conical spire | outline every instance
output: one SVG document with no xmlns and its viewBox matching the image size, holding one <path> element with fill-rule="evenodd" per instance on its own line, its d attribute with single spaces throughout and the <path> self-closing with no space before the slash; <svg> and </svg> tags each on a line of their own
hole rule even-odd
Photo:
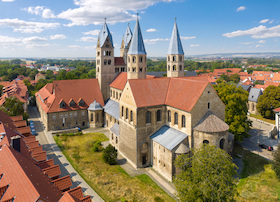
<svg viewBox="0 0 280 202">
<path fill-rule="evenodd" d="M 104 44 L 108 36 L 109 36 L 110 41 L 113 47 L 113 41 L 112 36 L 110 32 L 106 22 L 106 18 L 105 17 L 105 22 L 103 27 L 100 32 L 99 38 L 100 42 L 100 46 L 101 48 Z"/>
<path fill-rule="evenodd" d="M 178 54 L 183 54 L 184 56 L 184 53 L 180 37 L 179 32 L 177 26 L 176 20 L 175 18 L 175 22 L 172 34 L 170 41 L 170 42 L 167 54 L 173 54 L 177 55 Z"/>
<path fill-rule="evenodd" d="M 134 31 L 132 38 L 131 44 L 129 49 L 128 54 L 133 55 L 137 55 L 144 54 L 146 55 L 145 47 L 144 44 L 140 27 L 138 17 L 137 15 L 137 19 Z"/>
<path fill-rule="evenodd" d="M 128 47 L 130 40 L 131 42 L 132 36 L 132 32 L 129 26 L 129 23 L 126 30 L 126 31 L 123 37 L 125 48 L 127 48 L 127 45 Z"/>
</svg>

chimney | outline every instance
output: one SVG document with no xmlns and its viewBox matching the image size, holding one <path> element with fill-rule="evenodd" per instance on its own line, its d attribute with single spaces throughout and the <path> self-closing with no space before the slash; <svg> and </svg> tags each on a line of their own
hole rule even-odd
<svg viewBox="0 0 280 202">
<path fill-rule="evenodd" d="M 17 151 L 20 152 L 20 138 L 22 137 L 18 136 L 13 136 L 15 137 L 11 137 L 11 147 Z"/>
</svg>

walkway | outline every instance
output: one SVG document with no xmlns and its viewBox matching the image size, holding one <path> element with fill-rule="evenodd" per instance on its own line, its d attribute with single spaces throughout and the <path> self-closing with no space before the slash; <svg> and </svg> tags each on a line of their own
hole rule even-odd
<svg viewBox="0 0 280 202">
<path fill-rule="evenodd" d="M 61 172 L 61 176 L 71 175 L 71 179 L 73 183 L 72 189 L 73 188 L 79 186 L 81 187 L 85 195 L 89 195 L 92 197 L 93 201 L 104 201 L 84 180 L 76 171 L 69 162 L 63 154 L 60 149 L 55 142 L 51 133 L 52 132 L 47 132 L 45 131 L 45 127 L 41 121 L 39 112 L 38 112 L 36 107 L 29 107 L 29 116 L 30 116 L 29 120 L 33 120 L 36 131 L 39 134 L 35 137 L 43 147 L 43 148 L 45 152 L 46 150 L 48 159 L 53 159 L 55 163 L 56 164 L 60 166 Z"/>
</svg>

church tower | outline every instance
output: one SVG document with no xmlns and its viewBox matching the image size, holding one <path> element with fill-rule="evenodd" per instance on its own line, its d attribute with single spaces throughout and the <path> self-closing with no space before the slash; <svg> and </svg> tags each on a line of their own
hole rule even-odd
<svg viewBox="0 0 280 202">
<path fill-rule="evenodd" d="M 100 88 L 103 96 L 105 102 L 110 97 L 109 92 L 109 85 L 113 80 L 115 76 L 114 54 L 114 49 L 112 36 L 106 23 L 106 19 L 103 27 L 100 32 L 98 39 L 96 51 L 96 78 L 98 79 Z"/>
<path fill-rule="evenodd" d="M 179 33 L 176 22 L 176 18 L 175 21 L 175 22 L 168 50 L 167 55 L 167 77 L 184 77 L 184 53 Z"/>
<path fill-rule="evenodd" d="M 137 18 L 137 19 L 134 31 L 129 49 L 127 59 L 127 79 L 141 79 L 146 78 L 146 70 L 147 66 L 146 53 L 144 44 L 140 27 L 138 17 Z"/>
<path fill-rule="evenodd" d="M 132 32 L 129 26 L 129 23 L 126 30 L 126 31 L 122 39 L 122 41 L 120 51 L 120 56 L 124 58 L 125 63 L 127 63 L 127 55 L 130 45 L 132 37 Z"/>
</svg>

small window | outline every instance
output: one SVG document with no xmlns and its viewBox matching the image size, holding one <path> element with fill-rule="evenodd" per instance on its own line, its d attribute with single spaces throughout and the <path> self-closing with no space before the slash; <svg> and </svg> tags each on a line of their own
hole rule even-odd
<svg viewBox="0 0 280 202">
<path fill-rule="evenodd" d="M 107 65 L 107 60 L 105 58 L 104 63 L 104 65 Z"/>
<path fill-rule="evenodd" d="M 208 109 L 210 109 L 210 102 L 208 102 Z"/>
<path fill-rule="evenodd" d="M 141 72 L 144 70 L 141 68 L 138 70 Z"/>
<path fill-rule="evenodd" d="M 139 60 L 142 64 L 143 61 L 143 59 L 142 55 L 139 59 Z"/>
<path fill-rule="evenodd" d="M 126 119 L 128 119 L 128 108 L 126 108 Z"/>
<path fill-rule="evenodd" d="M 173 65 L 173 71 L 176 71 L 176 65 Z"/>
<path fill-rule="evenodd" d="M 162 114 L 161 110 L 157 110 L 157 122 L 160 122 L 162 118 Z"/>
<path fill-rule="evenodd" d="M 204 144 L 209 144 L 209 141 L 208 140 L 204 140 L 203 143 Z"/>
<path fill-rule="evenodd" d="M 146 124 L 149 123 L 151 123 L 151 113 L 152 112 L 148 111 L 146 113 Z"/>
<path fill-rule="evenodd" d="M 71 107 L 75 107 L 76 103 L 72 100 L 71 99 L 70 106 Z"/>
<path fill-rule="evenodd" d="M 220 148 L 223 149 L 224 149 L 224 145 L 225 139 L 223 137 L 220 141 Z"/>
<path fill-rule="evenodd" d="M 111 64 L 111 60 L 109 58 L 108 63 L 109 66 Z"/>
<path fill-rule="evenodd" d="M 71 111 L 69 114 L 70 119 L 71 117 L 72 119 L 73 114 Z"/>
<path fill-rule="evenodd" d="M 170 56 L 168 56 L 168 61 L 170 61 Z"/>
<path fill-rule="evenodd" d="M 91 121 L 93 121 L 93 113 L 91 113 Z"/>
<path fill-rule="evenodd" d="M 60 114 L 60 118 L 63 118 L 63 114 Z"/>
<path fill-rule="evenodd" d="M 168 114 L 168 121 L 170 124 L 171 120 L 171 113 L 169 109 Z"/>
<path fill-rule="evenodd" d="M 179 66 L 180 71 L 182 71 L 182 65 Z"/>
<path fill-rule="evenodd" d="M 136 63 L 136 57 L 134 55 L 132 61 L 134 63 Z"/>
<path fill-rule="evenodd" d="M 55 114 L 51 117 L 55 120 L 56 119 L 56 115 Z"/>
<path fill-rule="evenodd" d="M 179 56 L 179 61 L 182 61 L 182 56 Z"/>
<path fill-rule="evenodd" d="M 79 106 L 84 106 L 85 105 L 85 101 L 84 103 L 83 99 L 80 99 L 79 104 L 78 102 Z"/>
<path fill-rule="evenodd" d="M 81 115 L 84 116 L 85 116 L 85 111 L 81 111 Z"/>
<path fill-rule="evenodd" d="M 83 126 L 85 126 L 85 122 L 83 120 L 82 125 Z"/>
<path fill-rule="evenodd" d="M 119 72 L 119 68 L 115 68 L 115 73 L 118 73 Z"/>
<path fill-rule="evenodd" d="M 98 56 L 100 56 L 100 52 L 98 50 L 97 55 Z"/>
<path fill-rule="evenodd" d="M 124 107 L 122 105 L 122 109 L 121 114 L 123 118 L 124 115 Z"/>
<path fill-rule="evenodd" d="M 179 113 L 175 112 L 174 117 L 174 124 L 177 125 L 178 125 L 178 114 Z"/>
<path fill-rule="evenodd" d="M 173 61 L 176 61 L 176 56 L 173 56 Z"/>
<path fill-rule="evenodd" d="M 168 71 L 170 71 L 170 65 L 168 65 Z"/>
<path fill-rule="evenodd" d="M 136 68 L 135 67 L 132 69 L 134 73 L 135 71 L 136 73 Z"/>
<path fill-rule="evenodd" d="M 111 136 L 112 140 L 114 139 L 113 133 Z"/>
<path fill-rule="evenodd" d="M 116 144 L 118 144 L 118 137 L 116 137 Z"/>
<path fill-rule="evenodd" d="M 185 124 L 186 120 L 185 122 L 185 116 L 183 114 L 182 119 L 182 127 L 185 128 L 186 126 L 186 122 Z"/>
<path fill-rule="evenodd" d="M 130 111 L 130 121 L 133 122 L 133 111 Z"/>
<path fill-rule="evenodd" d="M 74 117 L 77 117 L 77 112 L 74 112 Z"/>
<path fill-rule="evenodd" d="M 65 118 L 68 118 L 68 113 L 65 113 Z"/>
</svg>

